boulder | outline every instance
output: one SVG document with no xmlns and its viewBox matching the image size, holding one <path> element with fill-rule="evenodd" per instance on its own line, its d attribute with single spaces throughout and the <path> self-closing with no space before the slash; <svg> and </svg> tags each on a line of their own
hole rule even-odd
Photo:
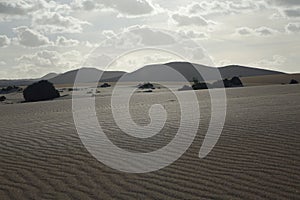
<svg viewBox="0 0 300 200">
<path fill-rule="evenodd" d="M 189 90 L 193 90 L 193 88 L 191 86 L 185 85 L 181 88 L 177 90 L 180 91 L 184 91 Z"/>
<path fill-rule="evenodd" d="M 22 88 L 15 86 L 7 86 L 9 87 L 3 88 L 0 90 L 0 94 L 10 94 L 8 93 L 18 92 L 22 90 Z"/>
<path fill-rule="evenodd" d="M 233 77 L 231 80 L 232 87 L 243 87 L 243 84 L 239 77 Z"/>
<path fill-rule="evenodd" d="M 290 84 L 299 84 L 299 82 L 297 80 L 293 79 L 290 81 Z"/>
<path fill-rule="evenodd" d="M 213 87 L 216 88 L 222 88 L 224 84 L 225 89 L 226 88 L 235 87 L 244 87 L 242 82 L 239 77 L 234 77 L 231 79 L 225 79 L 223 80 L 223 84 L 222 86 L 222 81 L 218 81 L 214 83 L 213 82 Z"/>
<path fill-rule="evenodd" d="M 192 86 L 193 89 L 196 90 L 208 89 L 207 83 L 203 83 L 199 82 L 198 83 L 194 83 Z"/>
<path fill-rule="evenodd" d="M 5 96 L 1 96 L 0 98 L 0 102 L 2 102 L 6 100 L 6 97 Z"/>
<path fill-rule="evenodd" d="M 102 88 L 112 87 L 111 86 L 111 85 L 107 83 L 105 83 L 99 86 Z"/>
<path fill-rule="evenodd" d="M 150 83 L 143 83 L 145 84 L 141 84 L 137 87 L 140 89 L 155 89 L 154 85 Z"/>
<path fill-rule="evenodd" d="M 57 91 L 53 85 L 53 84 L 46 80 L 42 80 L 42 81 L 37 82 L 30 85 L 23 91 L 23 95 L 26 102 L 31 102 L 38 101 L 49 100 L 60 97 L 60 93 Z"/>
</svg>

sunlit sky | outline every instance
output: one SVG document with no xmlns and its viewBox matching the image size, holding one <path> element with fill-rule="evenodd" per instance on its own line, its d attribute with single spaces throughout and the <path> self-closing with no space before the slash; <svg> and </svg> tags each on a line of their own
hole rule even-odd
<svg viewBox="0 0 300 200">
<path fill-rule="evenodd" d="M 0 0 L 0 79 L 7 78 L 31 78 L 40 77 L 51 72 L 61 73 L 66 71 L 83 67 L 96 67 L 103 70 L 107 64 L 121 56 L 122 60 L 112 69 L 130 71 L 133 65 L 160 63 L 177 60 L 182 57 L 191 62 L 216 66 L 235 64 L 277 70 L 291 73 L 300 72 L 300 0 L 258 0 L 254 1 L 246 0 L 175 0 L 171 1 L 161 0 L 63 0 L 59 1 L 37 0 L 30 0 L 6 1 Z M 138 53 L 131 54 L 125 59 L 126 53 L 138 49 Z M 176 56 L 168 55 L 162 50 L 175 52 Z M 142 50 L 149 47 L 153 50 Z"/>
</svg>

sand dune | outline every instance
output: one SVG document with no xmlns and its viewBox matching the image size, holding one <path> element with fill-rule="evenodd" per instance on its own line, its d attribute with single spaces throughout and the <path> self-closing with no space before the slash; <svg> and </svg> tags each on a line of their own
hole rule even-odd
<svg viewBox="0 0 300 200">
<path fill-rule="evenodd" d="M 71 107 L 71 100 L 64 100 L 8 105 L 0 105 L 1 118 L 0 123 L 0 199 L 300 199 L 300 137 L 299 133 L 300 125 L 299 119 L 300 105 L 300 85 L 276 85 L 255 87 L 228 89 L 228 111 L 225 127 L 219 141 L 211 153 L 205 159 L 199 159 L 198 155 L 209 121 L 209 101 L 207 91 L 197 91 L 202 114 L 199 132 L 193 144 L 181 158 L 167 168 L 149 174 L 127 174 L 113 170 L 99 162 L 88 153 L 77 135 L 72 116 Z M 149 151 L 167 143 L 177 131 L 180 113 L 175 97 L 166 91 L 152 94 L 139 93 L 134 97 L 131 109 L 137 123 L 147 123 L 149 119 L 145 115 L 149 106 L 154 103 L 162 103 L 170 113 L 165 127 L 160 134 L 149 142 L 145 141 L 141 142 L 125 136 L 120 136 L 121 131 L 114 125 L 111 114 L 109 97 L 100 97 L 96 99 L 97 111 L 100 123 L 111 140 L 121 147 L 136 151 Z"/>
</svg>

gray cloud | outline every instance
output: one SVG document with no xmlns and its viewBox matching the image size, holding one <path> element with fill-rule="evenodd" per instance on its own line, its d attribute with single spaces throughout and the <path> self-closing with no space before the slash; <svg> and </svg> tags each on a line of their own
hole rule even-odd
<svg viewBox="0 0 300 200">
<path fill-rule="evenodd" d="M 9 45 L 10 43 L 10 39 L 5 35 L 0 35 L 0 47 L 5 47 Z"/>
<path fill-rule="evenodd" d="M 132 16 L 142 15 L 149 14 L 154 11 L 154 9 L 152 5 L 146 0 L 98 0 L 94 1 L 88 0 L 77 1 L 77 4 L 74 5 L 75 7 L 76 8 L 88 10 L 100 9 L 104 9 L 106 8 L 114 10 L 120 13 L 120 14 Z"/>
<path fill-rule="evenodd" d="M 21 64 L 28 65 L 36 67 L 47 67 L 56 66 L 60 59 L 60 57 L 59 53 L 55 51 L 43 50 L 31 55 L 24 55 L 19 58 L 18 59 L 18 60 Z"/>
<path fill-rule="evenodd" d="M 21 27 L 14 28 L 14 31 L 17 35 L 18 40 L 20 44 L 25 45 L 23 46 L 34 47 L 43 46 L 51 43 L 47 37 L 34 30 L 31 29 L 25 26 L 21 26 Z"/>
<path fill-rule="evenodd" d="M 277 33 L 278 31 L 275 30 L 268 27 L 266 27 L 262 26 L 264 27 L 259 27 L 254 29 L 247 27 L 241 27 L 236 29 L 236 34 L 243 36 L 248 36 L 252 35 L 261 36 L 271 36 Z"/>
<path fill-rule="evenodd" d="M 295 17 L 300 17 L 300 8 L 296 8 L 294 9 L 286 9 L 284 10 L 284 14 L 288 17 L 292 18 Z"/>
<path fill-rule="evenodd" d="M 208 35 L 206 33 L 202 32 L 196 32 L 192 30 L 188 30 L 190 31 L 180 31 L 179 33 L 182 37 L 186 38 L 199 39 L 204 39 L 208 38 Z"/>
<path fill-rule="evenodd" d="M 0 14 L 9 15 L 25 15 L 29 12 L 37 9 L 41 7 L 41 3 L 40 3 L 33 1 L 23 0 L 19 0 L 21 1 L 14 1 L 8 2 L 10 1 L 4 2 L 0 2 Z"/>
<path fill-rule="evenodd" d="M 33 54 L 29 54 L 23 55 L 16 59 L 18 62 L 17 70 L 18 69 L 20 73 L 27 74 L 25 73 L 38 74 L 44 74 L 50 71 L 62 72 L 60 71 L 62 70 L 71 69 L 79 67 L 80 63 L 82 60 L 82 56 L 80 52 L 74 50 L 61 53 L 57 51 L 47 50 L 42 50 Z"/>
<path fill-rule="evenodd" d="M 142 27 L 132 31 L 132 33 L 133 33 L 141 37 L 141 43 L 145 45 L 163 45 L 174 44 L 175 42 L 174 38 L 170 35 L 166 33 L 161 31 L 153 30 L 150 28 L 146 27 Z"/>
<path fill-rule="evenodd" d="M 247 27 L 241 27 L 237 29 L 236 28 L 236 33 L 240 35 L 251 35 L 253 32 L 253 30 Z"/>
<path fill-rule="evenodd" d="M 83 29 L 82 26 L 84 25 L 88 25 L 89 23 L 85 21 L 75 18 L 71 16 L 65 16 L 57 12 L 44 12 L 40 11 L 42 12 L 36 12 L 32 20 L 33 26 L 39 30 L 49 33 L 81 33 Z"/>
<path fill-rule="evenodd" d="M 254 30 L 255 32 L 256 33 L 261 36 L 270 36 L 276 34 L 277 32 L 276 30 L 266 27 L 260 27 Z"/>
<path fill-rule="evenodd" d="M 288 33 L 299 33 L 300 31 L 300 23 L 289 23 L 285 28 Z"/>
<path fill-rule="evenodd" d="M 300 6 L 300 1 L 298 0 L 269 0 L 267 1 L 271 4 L 274 4 L 284 6 Z"/>
<path fill-rule="evenodd" d="M 147 26 L 132 26 L 123 30 L 121 34 L 117 35 L 114 31 L 110 30 L 106 30 L 101 33 L 108 39 L 101 45 L 104 46 L 110 46 L 114 48 L 129 48 L 132 46 L 154 46 L 167 45 L 171 45 L 175 43 L 175 39 L 169 34 L 166 32 L 159 30 L 153 29 Z"/>
<path fill-rule="evenodd" d="M 72 39 L 68 39 L 63 36 L 58 36 L 56 40 L 56 43 L 54 43 L 58 46 L 63 46 L 68 47 L 75 46 L 79 44 L 79 41 L 77 40 Z"/>
<path fill-rule="evenodd" d="M 212 0 L 214 1 L 202 1 L 198 3 L 194 3 L 190 5 L 186 8 L 188 12 L 189 13 L 193 14 L 208 15 L 236 14 L 244 12 L 247 12 L 255 10 L 259 10 L 265 8 L 266 8 L 266 6 L 265 2 L 261 0 L 259 1 L 249 1 L 245 0 L 239 1 L 232 1 L 234 0 L 228 1 L 218 1 Z"/>
<path fill-rule="evenodd" d="M 173 14 L 172 17 L 172 19 L 176 22 L 178 26 L 187 26 L 191 25 L 200 26 L 206 26 L 208 25 L 208 21 L 204 18 L 200 16 L 189 16 L 178 14 Z"/>
</svg>

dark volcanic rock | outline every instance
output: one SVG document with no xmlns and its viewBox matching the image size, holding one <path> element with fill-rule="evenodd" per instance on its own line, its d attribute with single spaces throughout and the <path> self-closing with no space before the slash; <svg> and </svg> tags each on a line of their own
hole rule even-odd
<svg viewBox="0 0 300 200">
<path fill-rule="evenodd" d="M 193 83 L 192 88 L 195 90 L 208 89 L 208 87 L 206 83 L 199 82 L 194 84 Z"/>
<path fill-rule="evenodd" d="M 180 91 L 192 90 L 193 88 L 191 86 L 185 85 L 181 88 L 177 90 Z"/>
<path fill-rule="evenodd" d="M 297 80 L 293 79 L 290 81 L 290 84 L 299 84 L 299 82 Z"/>
<path fill-rule="evenodd" d="M 213 87 L 215 88 L 219 88 L 223 87 L 224 84 L 225 89 L 226 88 L 235 87 L 244 87 L 242 82 L 239 77 L 234 77 L 231 79 L 224 79 L 223 81 L 223 85 L 222 86 L 222 81 L 218 81 L 214 83 L 213 82 Z"/>
<path fill-rule="evenodd" d="M 23 91 L 23 95 L 26 102 L 31 102 L 38 101 L 49 100 L 60 97 L 60 95 L 53 85 L 53 84 L 48 81 L 44 80 L 37 82 L 30 85 Z"/>
<path fill-rule="evenodd" d="M 10 93 L 22 91 L 22 88 L 15 86 L 7 86 L 6 88 L 2 88 L 0 91 L 0 94 L 9 94 Z"/>
<path fill-rule="evenodd" d="M 6 97 L 5 96 L 1 96 L 0 98 L 0 102 L 2 102 L 6 100 Z"/>
<path fill-rule="evenodd" d="M 102 88 L 112 87 L 111 86 L 111 85 L 107 83 L 105 83 L 99 86 Z"/>
<path fill-rule="evenodd" d="M 145 83 L 140 85 L 137 87 L 140 89 L 155 89 L 154 85 L 150 83 Z"/>
</svg>

